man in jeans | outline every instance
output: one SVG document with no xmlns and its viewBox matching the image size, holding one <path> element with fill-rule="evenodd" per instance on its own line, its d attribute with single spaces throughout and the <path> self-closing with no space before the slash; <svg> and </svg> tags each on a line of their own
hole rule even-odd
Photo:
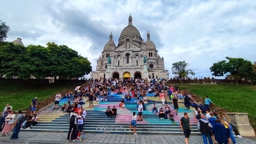
<svg viewBox="0 0 256 144">
<path fill-rule="evenodd" d="M 12 140 L 18 139 L 18 135 L 20 131 L 22 118 L 23 118 L 23 115 L 21 110 L 19 110 L 19 111 L 14 124 L 14 128 L 13 133 L 11 137 Z"/>
<path fill-rule="evenodd" d="M 206 118 L 203 114 L 200 114 L 200 118 L 198 124 L 198 130 L 201 132 L 204 144 L 208 144 L 207 140 L 208 138 L 209 144 L 213 144 L 212 137 L 211 139 L 212 133 L 210 128 L 213 126 L 211 124 Z"/>
</svg>

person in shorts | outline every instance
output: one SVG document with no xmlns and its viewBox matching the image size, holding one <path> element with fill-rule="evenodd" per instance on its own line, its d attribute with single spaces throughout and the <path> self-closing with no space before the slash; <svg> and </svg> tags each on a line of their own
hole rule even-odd
<svg viewBox="0 0 256 144">
<path fill-rule="evenodd" d="M 190 118 L 189 120 L 188 114 L 186 111 L 184 114 L 184 118 L 183 116 L 180 120 L 180 125 L 181 129 L 184 133 L 185 137 L 185 143 L 188 144 L 189 144 L 189 139 L 191 131 Z"/>
<path fill-rule="evenodd" d="M 54 105 L 55 103 L 53 110 L 57 109 L 58 111 L 59 105 L 59 101 L 61 100 L 61 96 L 60 92 L 58 92 L 55 97 L 55 100 Z"/>
<path fill-rule="evenodd" d="M 137 116 L 135 112 L 133 112 L 132 119 L 130 125 L 130 130 L 131 132 L 133 126 L 134 134 L 134 135 L 138 135 L 136 133 L 136 122 Z"/>
<path fill-rule="evenodd" d="M 142 117 L 143 107 L 142 100 L 140 100 L 138 104 L 138 120 L 136 121 L 142 121 Z"/>
</svg>

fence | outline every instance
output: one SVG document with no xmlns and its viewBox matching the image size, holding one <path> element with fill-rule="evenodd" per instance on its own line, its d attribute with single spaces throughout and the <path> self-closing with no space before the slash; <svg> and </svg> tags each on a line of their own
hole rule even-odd
<svg viewBox="0 0 256 144">
<path fill-rule="evenodd" d="M 190 79 L 188 80 L 182 80 L 182 83 L 187 84 L 236 84 L 235 80 L 225 79 Z M 169 84 L 179 84 L 181 83 L 179 79 L 171 79 L 167 81 Z M 246 80 L 238 80 L 238 83 L 241 84 L 252 84 L 248 81 Z"/>
</svg>

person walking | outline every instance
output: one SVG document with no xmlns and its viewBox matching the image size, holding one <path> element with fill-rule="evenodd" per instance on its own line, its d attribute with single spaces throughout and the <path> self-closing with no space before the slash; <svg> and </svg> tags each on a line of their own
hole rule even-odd
<svg viewBox="0 0 256 144">
<path fill-rule="evenodd" d="M 188 114 L 186 111 L 184 114 L 184 118 L 183 116 L 180 120 L 180 125 L 181 129 L 184 133 L 185 139 L 185 143 L 188 144 L 189 144 L 189 139 L 191 131 L 190 118 L 189 120 Z"/>
<path fill-rule="evenodd" d="M 208 144 L 209 141 L 209 144 L 213 144 L 212 138 L 211 137 L 212 133 L 210 128 L 212 128 L 211 122 L 210 124 L 206 117 L 202 114 L 200 114 L 200 118 L 198 124 L 198 129 L 201 133 L 203 140 L 204 144 Z M 208 143 L 207 141 L 208 138 Z"/>
<path fill-rule="evenodd" d="M 22 111 L 20 110 L 19 109 L 18 114 L 15 121 L 14 126 L 13 124 L 14 128 L 13 133 L 11 137 L 9 138 L 13 140 L 18 139 L 18 135 L 20 131 L 21 127 L 22 120 L 24 116 L 23 115 Z"/>
<path fill-rule="evenodd" d="M 132 119 L 130 125 L 130 130 L 131 132 L 133 126 L 134 134 L 135 135 L 137 135 L 136 130 L 136 122 L 137 116 L 135 112 L 133 112 Z"/>
<path fill-rule="evenodd" d="M 207 95 L 204 101 L 204 104 L 208 111 L 209 109 L 210 111 L 209 107 L 212 102 L 209 98 Z"/>
<path fill-rule="evenodd" d="M 176 116 L 178 113 L 178 107 L 179 109 L 178 103 L 178 99 L 175 95 L 173 99 L 172 98 L 174 108 L 176 112 Z"/>
<path fill-rule="evenodd" d="M 71 140 L 74 141 L 77 137 L 77 115 L 79 114 L 72 112 L 70 114 L 70 118 L 69 129 L 67 137 L 67 142 L 68 142 L 70 138 L 70 134 L 73 134 L 71 136 Z"/>
</svg>

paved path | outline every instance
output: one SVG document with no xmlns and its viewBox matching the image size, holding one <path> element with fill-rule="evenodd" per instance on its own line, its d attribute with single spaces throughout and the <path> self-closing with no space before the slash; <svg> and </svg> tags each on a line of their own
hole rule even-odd
<svg viewBox="0 0 256 144">
<path fill-rule="evenodd" d="M 99 144 L 103 143 L 108 144 L 162 144 L 184 144 L 184 136 L 182 135 L 138 135 L 136 136 L 132 135 L 110 134 L 86 134 L 85 136 L 85 140 L 79 143 L 94 144 Z M 5 144 L 12 143 L 10 144 L 30 143 L 28 144 L 34 143 L 38 144 L 39 143 L 44 144 L 42 143 L 60 144 L 67 143 L 66 140 L 67 133 L 63 133 L 41 132 L 21 132 L 18 140 L 10 140 L 9 137 L 11 136 L 0 136 L 0 144 Z M 193 135 L 190 138 L 190 144 L 203 144 L 201 136 L 197 136 Z M 256 144 L 256 141 L 247 138 L 243 138 L 241 139 L 237 138 L 237 143 L 240 144 Z M 68 143 L 72 143 L 74 142 L 70 142 Z"/>
</svg>

